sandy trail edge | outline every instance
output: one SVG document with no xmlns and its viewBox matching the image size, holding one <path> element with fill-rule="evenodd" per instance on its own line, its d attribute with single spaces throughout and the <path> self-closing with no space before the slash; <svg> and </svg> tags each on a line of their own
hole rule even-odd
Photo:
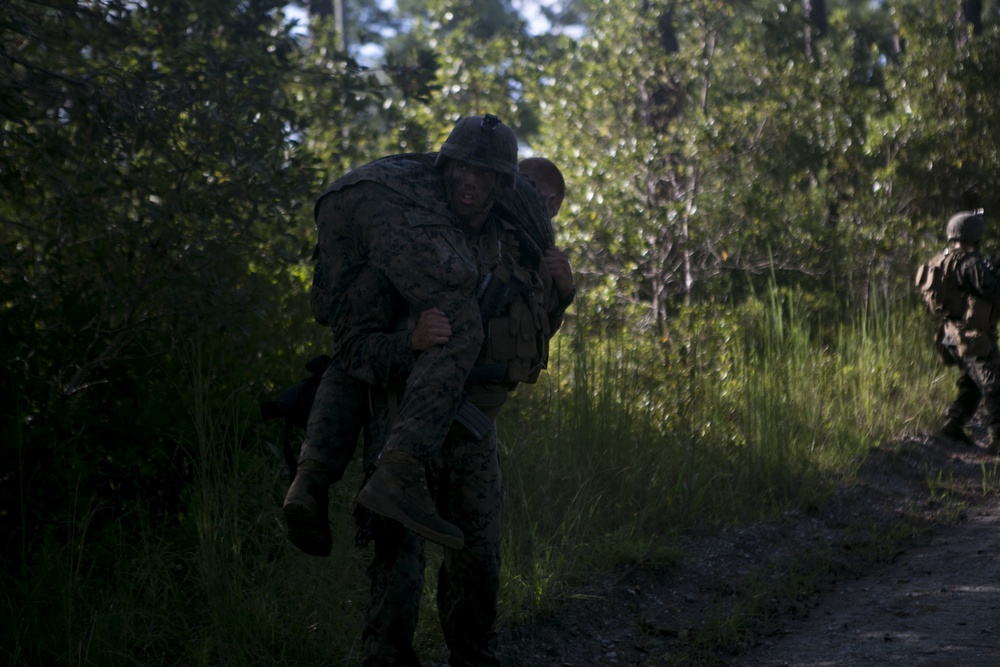
<svg viewBox="0 0 1000 667">
<path fill-rule="evenodd" d="M 779 636 L 766 639 L 760 646 L 729 664 L 741 667 L 817 667 L 859 665 L 882 665 L 995 667 L 1000 661 L 1000 499 L 993 498 L 969 511 L 964 522 L 941 530 L 926 543 L 909 548 L 893 563 L 881 566 L 859 581 L 845 583 L 815 599 L 815 608 L 807 618 L 789 621 Z"/>
<path fill-rule="evenodd" d="M 568 591 L 561 601 L 527 622 L 501 628 L 499 646 L 506 667 L 609 665 L 747 667 L 904 664 L 971 667 L 1000 665 L 1000 595 L 1000 566 L 996 556 L 1000 542 L 1000 497 L 983 493 L 984 472 L 998 479 L 998 459 L 982 451 L 918 430 L 870 451 L 855 481 L 839 488 L 817 511 L 791 511 L 776 519 L 731 529 L 689 534 L 682 539 L 683 558 L 676 566 L 663 568 L 635 563 L 594 577 Z M 704 625 L 760 592 L 760 578 L 771 579 L 776 591 L 786 586 L 781 580 L 815 555 L 828 562 L 828 572 L 804 598 L 794 601 L 776 599 L 774 606 L 742 632 L 733 650 L 691 660 L 690 641 L 703 635 Z M 894 545 L 902 545 L 888 558 L 872 558 L 871 549 Z M 897 542 L 892 533 L 902 524 L 917 531 Z"/>
</svg>

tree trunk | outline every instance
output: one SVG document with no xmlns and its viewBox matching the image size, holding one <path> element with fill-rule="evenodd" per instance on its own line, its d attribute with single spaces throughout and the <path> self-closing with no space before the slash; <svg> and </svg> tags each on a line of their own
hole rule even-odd
<svg viewBox="0 0 1000 667">
<path fill-rule="evenodd" d="M 806 22 L 803 34 L 805 55 L 807 59 L 812 59 L 813 53 L 813 40 L 825 35 L 828 28 L 828 21 L 825 0 L 802 0 L 803 12 Z"/>
<path fill-rule="evenodd" d="M 962 17 L 964 21 L 972 25 L 974 35 L 978 35 L 982 33 L 982 0 L 964 0 L 962 3 Z"/>
<path fill-rule="evenodd" d="M 346 35 L 346 23 L 347 25 L 345 0 L 306 0 L 310 17 L 315 17 L 326 18 L 332 16 L 334 17 L 335 28 L 337 36 L 337 49 L 344 53 L 347 49 L 348 43 Z"/>
<path fill-rule="evenodd" d="M 307 0 L 308 10 L 310 16 L 323 17 L 327 17 L 333 15 L 333 0 Z"/>
</svg>

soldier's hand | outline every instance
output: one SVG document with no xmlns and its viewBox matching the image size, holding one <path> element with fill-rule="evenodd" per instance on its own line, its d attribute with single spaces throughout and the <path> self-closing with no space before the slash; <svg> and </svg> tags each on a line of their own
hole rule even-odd
<svg viewBox="0 0 1000 667">
<path fill-rule="evenodd" d="M 411 349 L 416 352 L 424 351 L 435 345 L 441 345 L 448 341 L 452 333 L 450 323 L 444 312 L 436 308 L 432 308 L 421 312 L 411 337 Z"/>
<path fill-rule="evenodd" d="M 567 298 L 574 288 L 574 282 L 573 275 L 569 260 L 566 254 L 556 247 L 552 246 L 545 250 L 544 256 L 544 260 L 560 297 L 560 298 Z"/>
</svg>

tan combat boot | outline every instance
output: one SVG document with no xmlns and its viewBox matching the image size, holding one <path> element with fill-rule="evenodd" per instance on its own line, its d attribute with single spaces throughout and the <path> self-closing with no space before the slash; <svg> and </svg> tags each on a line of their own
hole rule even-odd
<svg viewBox="0 0 1000 667">
<path fill-rule="evenodd" d="M 328 467 L 316 461 L 306 460 L 297 467 L 296 474 L 284 500 L 283 511 L 287 526 L 289 540 L 304 553 L 314 556 L 325 557 L 330 555 L 332 547 L 332 539 L 328 519 L 328 493 L 331 475 Z"/>
<path fill-rule="evenodd" d="M 443 519 L 438 513 L 428 490 L 425 465 L 416 457 L 402 452 L 392 450 L 385 453 L 372 476 L 359 492 L 357 498 L 358 503 L 375 513 L 400 522 L 407 528 L 430 540 L 455 550 L 464 548 L 464 536 L 460 529 Z"/>
</svg>

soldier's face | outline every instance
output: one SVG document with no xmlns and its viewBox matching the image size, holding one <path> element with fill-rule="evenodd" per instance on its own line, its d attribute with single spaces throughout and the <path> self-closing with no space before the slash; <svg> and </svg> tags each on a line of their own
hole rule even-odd
<svg viewBox="0 0 1000 667">
<path fill-rule="evenodd" d="M 520 172 L 539 194 L 545 202 L 550 217 L 554 217 L 560 208 L 557 204 L 557 189 L 555 185 L 546 179 L 540 174 L 530 169 L 526 170 L 522 167 Z"/>
<path fill-rule="evenodd" d="M 451 185 L 453 210 L 459 215 L 474 215 L 483 211 L 497 183 L 497 174 L 491 170 L 457 160 L 450 160 L 447 174 Z"/>
</svg>

